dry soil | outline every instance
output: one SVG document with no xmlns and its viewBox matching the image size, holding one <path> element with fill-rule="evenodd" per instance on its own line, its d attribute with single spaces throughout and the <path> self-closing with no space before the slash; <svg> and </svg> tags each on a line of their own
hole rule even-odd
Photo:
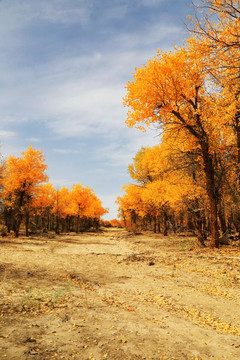
<svg viewBox="0 0 240 360">
<path fill-rule="evenodd" d="M 106 229 L 96 233 L 66 234 L 51 238 L 47 237 L 21 237 L 17 239 L 10 237 L 0 238 L 0 360 L 46 360 L 51 359 L 106 360 L 148 359 L 163 360 L 204 360 L 212 359 L 240 360 L 240 247 L 226 246 L 218 250 L 201 249 L 196 246 L 194 238 L 175 236 L 164 237 L 148 233 L 135 235 L 123 229 Z"/>
</svg>

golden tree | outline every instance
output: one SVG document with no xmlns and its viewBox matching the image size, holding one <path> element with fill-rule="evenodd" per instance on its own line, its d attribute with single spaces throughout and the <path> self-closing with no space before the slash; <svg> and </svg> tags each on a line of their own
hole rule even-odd
<svg viewBox="0 0 240 360">
<path fill-rule="evenodd" d="M 12 209 L 15 221 L 15 236 L 18 237 L 21 223 L 24 215 L 25 215 L 27 223 L 29 218 L 29 210 L 30 204 L 36 192 L 38 186 L 49 179 L 45 173 L 47 166 L 44 162 L 45 158 L 42 154 L 42 150 L 34 150 L 31 144 L 26 151 L 22 153 L 21 157 L 10 156 L 6 162 L 3 174 L 3 189 L 2 194 L 5 206 Z"/>
<path fill-rule="evenodd" d="M 177 49 L 173 52 L 158 52 L 157 56 L 141 68 L 137 69 L 134 75 L 134 80 L 127 84 L 127 93 L 124 99 L 124 105 L 129 107 L 128 118 L 126 122 L 129 127 L 135 126 L 140 129 L 144 129 L 152 123 L 158 123 L 166 133 L 170 139 L 178 132 L 185 141 L 185 145 L 189 151 L 196 151 L 201 154 L 202 164 L 202 168 L 205 175 L 206 189 L 208 197 L 210 212 L 211 247 L 219 247 L 219 238 L 217 218 L 218 214 L 217 210 L 218 200 L 215 191 L 215 173 L 213 157 L 214 153 L 218 147 L 221 136 L 221 127 L 218 129 L 215 124 L 214 120 L 216 116 L 215 110 L 212 106 L 212 100 L 213 94 L 209 95 L 208 73 L 206 71 L 205 60 L 199 52 L 195 52 L 193 47 Z"/>
<path fill-rule="evenodd" d="M 36 213 L 36 214 L 40 216 L 41 220 L 41 228 L 42 228 L 44 232 L 49 226 L 50 220 L 50 216 L 53 210 L 55 201 L 55 196 L 56 190 L 51 183 L 48 183 L 40 185 L 36 188 L 35 195 L 32 202 L 32 206 Z"/>
<path fill-rule="evenodd" d="M 206 67 L 213 82 L 218 86 L 219 92 L 216 101 L 218 110 L 219 116 L 225 119 L 224 137 L 226 141 L 226 150 L 224 156 L 220 161 L 220 166 L 223 171 L 223 164 L 225 164 L 225 189 L 231 197 L 231 201 L 228 205 L 232 210 L 232 215 L 238 223 L 236 227 L 237 231 L 240 232 L 240 221 L 236 219 L 240 218 L 240 209 L 239 205 L 240 197 L 240 81 L 240 59 L 239 55 L 240 51 L 240 10 L 240 0 L 201 0 L 199 5 L 195 5 L 195 17 L 190 20 L 189 30 L 194 34 L 194 39 L 190 39 L 189 43 L 194 42 L 198 49 L 206 57 Z M 224 203 L 223 192 L 221 192 L 221 205 L 219 208 L 221 214 L 224 210 Z M 225 229 L 224 219 L 221 215 L 221 226 Z"/>
</svg>

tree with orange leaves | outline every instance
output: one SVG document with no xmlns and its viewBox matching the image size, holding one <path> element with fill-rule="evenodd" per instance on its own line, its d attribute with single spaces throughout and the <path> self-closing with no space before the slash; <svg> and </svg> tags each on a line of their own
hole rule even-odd
<svg viewBox="0 0 240 360">
<path fill-rule="evenodd" d="M 72 208 L 72 212 L 76 219 L 75 230 L 77 234 L 79 232 L 80 218 L 82 218 L 86 216 L 86 212 L 91 203 L 90 199 L 90 195 L 92 191 L 89 187 L 85 188 L 80 184 L 76 184 L 78 185 L 73 184 L 72 187 L 71 196 Z"/>
<path fill-rule="evenodd" d="M 215 190 L 215 173 L 213 157 L 213 153 L 219 145 L 219 140 L 221 137 L 221 123 L 218 129 L 215 125 L 214 120 L 216 117 L 215 109 L 211 106 L 212 97 L 209 96 L 208 87 L 208 74 L 205 70 L 205 61 L 199 53 L 192 48 L 177 49 L 173 52 L 158 52 L 157 56 L 141 68 L 137 69 L 134 75 L 134 80 L 127 84 L 127 93 L 124 99 L 124 105 L 129 107 L 128 117 L 126 122 L 129 127 L 137 126 L 135 127 L 145 130 L 146 127 L 153 123 L 158 123 L 170 138 L 178 132 L 185 140 L 188 151 L 197 151 L 201 153 L 202 163 L 202 168 L 205 175 L 206 187 L 209 202 L 210 212 L 211 247 L 219 247 L 219 241 L 218 225 L 217 221 L 218 213 L 217 211 L 218 201 Z"/>
<path fill-rule="evenodd" d="M 206 195 L 203 176 L 201 166 L 199 163 L 199 155 L 186 150 L 186 145 L 181 137 L 177 136 L 170 139 L 164 133 L 162 143 L 152 148 L 144 148 L 140 149 L 129 166 L 129 171 L 132 178 L 138 182 L 138 186 L 132 184 L 124 187 L 126 193 L 123 197 L 118 199 L 119 209 L 122 216 L 128 217 L 132 213 L 141 224 L 153 223 L 153 232 L 160 231 L 160 224 L 164 234 L 167 235 L 169 225 L 175 229 L 177 228 L 178 216 L 185 213 L 194 223 L 199 242 L 203 245 L 206 238 L 201 225 L 204 224 L 203 201 L 206 201 Z"/>
<path fill-rule="evenodd" d="M 108 209 L 104 209 L 102 205 L 102 202 L 98 198 L 92 191 L 90 198 L 91 200 L 90 205 L 86 214 L 88 218 L 92 219 L 92 224 L 96 230 L 97 228 L 98 230 L 100 223 L 100 217 L 108 213 Z"/>
<path fill-rule="evenodd" d="M 239 30 L 240 6 L 240 0 L 201 0 L 199 4 L 194 4 L 195 10 L 195 18 L 190 17 L 189 31 L 193 33 L 199 40 L 205 39 L 209 41 L 209 46 L 211 42 L 212 49 L 221 51 L 222 50 L 227 51 L 231 48 L 240 48 Z M 190 27 L 192 23 L 193 27 Z"/>
<path fill-rule="evenodd" d="M 31 144 L 26 151 L 22 153 L 21 157 L 10 156 L 6 162 L 3 174 L 3 188 L 2 195 L 6 206 L 12 209 L 15 221 L 15 236 L 18 237 L 21 223 L 24 215 L 27 223 L 29 218 L 29 206 L 36 191 L 37 187 L 48 179 L 47 175 L 44 173 L 48 166 L 44 163 L 45 159 L 41 150 L 34 150 Z"/>
<path fill-rule="evenodd" d="M 144 205 L 142 201 L 142 196 L 141 198 L 143 188 L 144 187 L 133 184 L 129 184 L 131 185 L 126 185 L 122 188 L 125 190 L 125 194 L 122 197 L 118 196 L 116 202 L 119 206 L 119 210 L 123 219 L 125 223 L 125 224 L 129 224 L 129 228 L 134 231 L 137 229 L 138 223 L 138 219 L 142 217 L 146 214 L 146 209 L 144 209 Z"/>
<path fill-rule="evenodd" d="M 213 108 L 217 105 L 221 117 L 225 119 L 225 139 L 228 139 L 225 155 L 228 159 L 228 163 L 225 171 L 229 171 L 226 176 L 232 181 L 226 181 L 227 191 L 231 195 L 233 216 L 237 221 L 240 217 L 240 209 L 239 205 L 240 197 L 240 81 L 240 63 L 239 59 L 240 43 L 240 39 L 239 35 L 240 31 L 240 0 L 201 0 L 198 5 L 195 5 L 195 17 L 190 20 L 189 30 L 194 34 L 194 38 L 189 40 L 189 43 L 194 42 L 199 51 L 206 57 L 206 67 L 213 82 L 217 85 L 219 90 L 218 97 L 215 99 L 217 104 L 213 104 Z M 240 232 L 240 221 L 238 220 L 237 231 Z M 223 209 L 224 205 L 222 205 L 221 210 Z"/>
<path fill-rule="evenodd" d="M 74 215 L 76 220 L 75 225 L 75 230 L 77 234 L 80 229 L 80 223 L 82 223 L 82 226 L 86 226 L 87 223 L 92 222 L 96 229 L 99 225 L 99 220 L 101 216 L 108 212 L 108 210 L 103 208 L 101 202 L 95 194 L 92 189 L 88 187 L 84 187 L 80 184 L 73 184 L 71 192 L 71 209 L 72 215 Z"/>
<path fill-rule="evenodd" d="M 56 234 L 60 234 L 60 221 L 62 224 L 62 228 L 66 227 L 68 232 L 69 225 L 67 221 L 67 226 L 65 226 L 64 222 L 66 222 L 67 218 L 71 215 L 72 209 L 71 192 L 68 188 L 64 187 L 63 186 L 60 190 L 56 189 L 55 190 L 54 199 L 54 203 L 52 212 L 54 215 L 56 220 L 56 224 L 55 229 Z"/>
<path fill-rule="evenodd" d="M 122 227 L 121 222 L 117 219 L 112 219 L 109 221 L 111 226 L 114 227 L 122 228 L 120 227 Z"/>
<path fill-rule="evenodd" d="M 206 58 L 206 66 L 212 81 L 216 83 L 219 89 L 218 99 L 217 100 L 221 106 L 218 111 L 223 108 L 222 116 L 228 117 L 227 125 L 228 127 L 228 137 L 234 137 L 235 145 L 235 149 L 230 149 L 236 161 L 238 176 L 240 179 L 240 85 L 239 81 L 240 77 L 240 63 L 239 59 L 240 43 L 240 13 L 239 9 L 240 5 L 240 0 L 201 0 L 199 5 L 195 5 L 195 18 L 191 18 L 190 23 L 189 30 L 194 34 L 194 38 L 190 38 L 188 41 L 190 44 L 194 42 L 196 47 Z"/>
<path fill-rule="evenodd" d="M 41 217 L 41 227 L 44 232 L 48 227 L 49 229 L 50 215 L 53 211 L 55 200 L 55 195 L 56 191 L 52 184 L 50 183 L 45 183 L 47 184 L 42 184 L 37 187 L 35 193 L 35 195 L 32 202 L 32 206 L 35 211 L 35 213 Z"/>
<path fill-rule="evenodd" d="M 79 232 L 79 224 L 80 220 L 85 223 L 86 228 L 94 227 L 98 229 L 100 217 L 109 211 L 103 208 L 102 203 L 91 189 L 80 184 L 72 186 L 71 191 L 63 186 L 60 190 L 54 188 L 52 184 L 46 182 L 48 178 L 45 172 L 48 166 L 44 163 L 45 159 L 40 150 L 34 150 L 31 144 L 25 153 L 23 152 L 21 157 L 10 156 L 4 165 L 3 170 L 0 168 L 2 173 L 0 187 L 1 185 L 1 196 L 5 214 L 6 223 L 9 232 L 13 229 L 17 238 L 23 218 L 25 218 L 26 234 L 28 237 L 28 227 L 31 215 L 32 224 L 35 228 L 47 231 L 48 229 L 55 230 L 57 234 L 61 231 L 68 230 L 72 227 L 75 218 L 75 231 Z"/>
</svg>

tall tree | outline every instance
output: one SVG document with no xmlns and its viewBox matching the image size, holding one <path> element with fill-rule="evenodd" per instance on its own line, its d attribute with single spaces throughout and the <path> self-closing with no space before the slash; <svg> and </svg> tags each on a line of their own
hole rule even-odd
<svg viewBox="0 0 240 360">
<path fill-rule="evenodd" d="M 47 166 L 44 162 L 45 158 L 42 154 L 42 150 L 35 150 L 31 144 L 25 152 L 22 152 L 22 157 L 17 157 L 11 156 L 7 159 L 3 175 L 3 196 L 6 206 L 12 209 L 15 219 L 15 236 L 18 237 L 21 223 L 24 215 L 28 218 L 28 208 L 38 186 L 49 179 L 45 173 Z"/>
<path fill-rule="evenodd" d="M 224 158 L 221 162 L 221 168 L 227 157 L 230 161 L 226 169 L 229 169 L 230 164 L 235 175 L 235 180 L 230 183 L 229 173 L 225 176 L 228 177 L 227 183 L 232 196 L 233 205 L 238 217 L 240 217 L 240 210 L 239 206 L 240 196 L 240 55 L 240 0 L 200 0 L 197 6 L 195 3 L 195 16 L 190 21 L 189 26 L 189 30 L 194 34 L 194 38 L 189 40 L 189 43 L 195 42 L 198 49 L 206 58 L 206 68 L 212 80 L 218 87 L 218 95 L 215 99 L 218 108 L 219 118 L 225 119 L 224 136 L 226 143 L 226 149 Z M 240 232 L 240 225 L 238 230 Z"/>
<path fill-rule="evenodd" d="M 41 226 L 43 230 L 44 231 L 45 231 L 49 222 L 49 218 L 54 206 L 55 201 L 55 197 L 56 191 L 51 183 L 45 183 L 47 184 L 39 185 L 36 189 L 35 195 L 33 199 L 32 205 L 35 210 L 35 211 L 41 218 Z"/>
<path fill-rule="evenodd" d="M 202 166 L 205 176 L 207 193 L 209 202 L 210 212 L 211 247 L 219 247 L 219 237 L 217 217 L 218 217 L 217 208 L 218 202 L 215 185 L 215 172 L 214 167 L 213 154 L 219 142 L 220 134 L 214 123 L 215 111 L 210 105 L 211 99 L 209 92 L 208 75 L 205 69 L 205 62 L 202 56 L 199 52 L 195 52 L 193 47 L 177 49 L 173 52 L 158 52 L 157 56 L 141 68 L 137 69 L 134 75 L 134 80 L 127 84 L 127 93 L 124 100 L 124 105 L 129 107 L 128 118 L 126 122 L 129 127 L 137 126 L 137 128 L 144 129 L 152 123 L 158 123 L 170 138 L 178 132 L 185 137 L 186 146 L 189 151 L 197 151 L 201 153 L 202 162 Z"/>
</svg>

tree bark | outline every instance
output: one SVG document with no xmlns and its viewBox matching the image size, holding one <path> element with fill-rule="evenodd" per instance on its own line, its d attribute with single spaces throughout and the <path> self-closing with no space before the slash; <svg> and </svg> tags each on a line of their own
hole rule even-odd
<svg viewBox="0 0 240 360">
<path fill-rule="evenodd" d="M 12 217 L 12 209 L 7 210 L 6 208 L 4 211 L 5 220 L 5 224 L 7 228 L 8 233 L 12 232 L 11 231 Z"/>
<path fill-rule="evenodd" d="M 206 178 L 206 186 L 207 194 L 209 199 L 210 213 L 210 234 L 211 232 L 210 248 L 218 248 L 219 246 L 219 239 L 218 220 L 217 222 L 218 217 L 217 204 L 218 203 L 217 198 L 215 191 L 215 190 L 214 167 L 212 157 L 209 152 L 209 148 L 208 143 L 206 138 L 204 137 L 200 143 L 202 150 L 203 159 L 204 163 L 204 170 Z"/>
<path fill-rule="evenodd" d="M 158 215 L 157 220 L 157 230 L 159 234 L 161 231 L 160 218 Z"/>
<path fill-rule="evenodd" d="M 14 232 L 15 237 L 19 237 L 19 233 L 20 227 L 22 220 L 22 214 L 20 213 L 18 213 L 16 217 Z"/>
<path fill-rule="evenodd" d="M 26 212 L 25 219 L 25 234 L 27 238 L 29 235 L 29 212 Z"/>
<path fill-rule="evenodd" d="M 75 232 L 78 233 L 79 233 L 79 215 L 77 215 L 76 220 L 76 225 Z"/>
<path fill-rule="evenodd" d="M 220 227 L 223 235 L 224 234 L 227 232 L 227 227 L 225 213 L 225 208 L 223 203 L 221 203 L 219 209 L 219 215 L 218 213 L 219 217 Z"/>
<path fill-rule="evenodd" d="M 154 224 L 153 225 L 153 232 L 156 233 L 157 231 L 157 223 L 156 216 L 154 216 L 153 219 Z"/>
<path fill-rule="evenodd" d="M 168 225 L 167 223 L 168 219 L 168 215 L 166 211 L 164 211 L 163 216 L 163 221 L 164 219 L 163 224 L 163 235 L 166 236 L 168 235 Z"/>
</svg>

